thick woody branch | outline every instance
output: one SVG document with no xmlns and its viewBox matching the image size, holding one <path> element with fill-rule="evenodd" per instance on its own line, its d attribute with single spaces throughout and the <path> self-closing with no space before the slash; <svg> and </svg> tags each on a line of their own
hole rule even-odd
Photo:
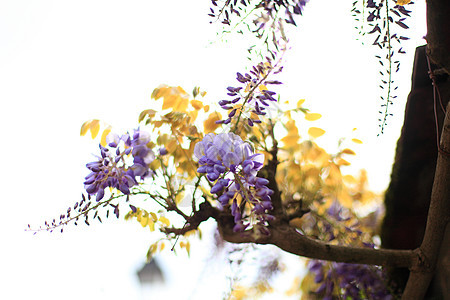
<svg viewBox="0 0 450 300">
<path fill-rule="evenodd" d="M 200 209 L 191 218 L 185 227 L 180 229 L 174 228 L 169 228 L 165 229 L 165 233 L 183 234 L 188 231 L 197 228 L 200 223 L 206 220 L 210 217 L 214 218 L 217 222 L 220 233 L 224 240 L 233 243 L 244 243 L 271 244 L 277 246 L 285 251 L 296 255 L 315 259 L 319 259 L 340 262 L 400 267 L 411 267 L 417 259 L 418 255 L 414 250 L 396 250 L 382 249 L 360 248 L 332 245 L 316 240 L 312 239 L 301 234 L 294 228 L 285 223 L 279 223 L 275 226 L 269 226 L 270 236 L 260 235 L 256 237 L 251 230 L 243 232 L 233 232 L 234 220 L 229 212 L 223 211 L 211 206 L 209 202 L 205 202 L 200 205 Z"/>
<path fill-rule="evenodd" d="M 300 256 L 316 259 L 326 260 L 338 262 L 376 265 L 387 266 L 385 265 L 400 267 L 410 267 L 417 256 L 415 252 L 411 250 L 394 250 L 382 249 L 360 248 L 332 245 L 316 240 L 312 239 L 301 234 L 294 228 L 286 224 L 281 224 L 275 227 L 269 227 L 270 235 L 266 236 L 255 237 L 251 232 L 237 233 L 233 232 L 231 226 L 218 220 L 219 225 L 219 229 L 224 240 L 234 243 L 244 243 L 271 244 L 277 246 L 287 252 Z"/>
<path fill-rule="evenodd" d="M 446 227 L 450 220 L 450 101 L 447 107 L 446 114 L 442 131 L 440 146 L 434 180 L 426 228 L 424 238 L 419 250 L 420 259 L 417 264 L 412 269 L 402 299 L 421 299 L 424 297 L 435 270 L 440 248 L 443 240 Z"/>
</svg>

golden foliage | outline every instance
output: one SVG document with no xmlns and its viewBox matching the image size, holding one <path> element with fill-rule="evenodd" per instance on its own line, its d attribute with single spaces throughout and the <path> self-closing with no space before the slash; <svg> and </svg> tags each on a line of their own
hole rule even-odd
<svg viewBox="0 0 450 300">
<path fill-rule="evenodd" d="M 108 126 L 103 132 L 101 138 L 101 142 L 100 142 L 102 146 L 106 146 L 106 139 L 108 135 L 111 131 L 111 126 Z"/>
<path fill-rule="evenodd" d="M 408 4 L 412 1 L 410 0 L 397 0 L 396 3 L 398 5 L 399 5 L 403 6 Z"/>
<path fill-rule="evenodd" d="M 214 113 L 209 114 L 208 118 L 203 122 L 204 130 L 205 134 L 213 132 L 219 127 L 221 126 L 220 124 L 216 124 L 215 122 L 221 120 L 222 118 L 221 114 L 217 112 L 212 112 Z"/>
<path fill-rule="evenodd" d="M 91 132 L 91 138 L 94 139 L 98 136 L 101 127 L 100 122 L 101 124 L 100 120 L 96 119 L 92 119 L 92 120 L 87 121 L 82 124 L 80 132 L 80 135 L 83 136 L 89 131 Z M 102 133 L 100 142 L 102 146 L 106 146 L 106 138 L 111 131 L 111 126 L 109 125 L 104 124 L 105 128 Z"/>
<path fill-rule="evenodd" d="M 308 134 L 313 138 L 317 138 L 321 136 L 325 133 L 325 130 L 322 129 L 317 127 L 311 127 L 310 129 L 309 127 Z"/>
<path fill-rule="evenodd" d="M 291 149 L 296 147 L 298 142 L 300 138 L 297 127 L 294 120 L 289 120 L 286 124 L 285 126 L 288 132 L 286 136 L 281 139 L 281 140 L 286 148 L 287 149 Z"/>
<path fill-rule="evenodd" d="M 321 114 L 317 113 L 306 113 L 305 116 L 305 120 L 310 121 L 315 121 L 321 118 L 322 116 Z"/>
</svg>

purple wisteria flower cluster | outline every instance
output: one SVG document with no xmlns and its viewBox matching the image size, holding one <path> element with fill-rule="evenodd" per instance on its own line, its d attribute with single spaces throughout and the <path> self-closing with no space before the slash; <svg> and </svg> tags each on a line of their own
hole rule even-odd
<svg viewBox="0 0 450 300">
<path fill-rule="evenodd" d="M 227 119 L 216 121 L 219 124 L 229 124 L 233 117 L 237 116 L 239 119 L 247 104 L 251 107 L 246 111 L 250 113 L 247 117 L 247 122 L 249 126 L 253 126 L 256 123 L 261 123 L 258 116 L 266 115 L 266 107 L 269 106 L 269 101 L 278 101 L 275 97 L 276 93 L 267 89 L 266 85 L 277 85 L 282 83 L 275 80 L 266 80 L 267 76 L 275 69 L 269 60 L 265 63 L 260 63 L 252 68 L 249 73 L 242 74 L 237 72 L 237 81 L 243 86 L 233 87 L 231 86 L 227 88 L 227 95 L 234 98 L 232 99 L 219 100 L 219 105 L 225 110 L 230 111 Z M 281 71 L 281 68 L 274 71 L 275 74 Z"/>
<path fill-rule="evenodd" d="M 266 0 L 258 2 L 254 9 L 263 9 L 263 17 L 274 19 L 279 11 L 285 10 L 286 18 L 285 22 L 295 25 L 293 18 L 293 15 L 301 15 L 306 4 L 310 0 Z M 221 18 L 221 23 L 227 25 L 231 25 L 230 19 L 232 15 L 239 17 L 246 14 L 246 7 L 250 4 L 251 0 L 224 0 L 224 5 L 219 5 L 217 0 L 212 0 L 213 7 L 210 8 L 209 16 L 215 18 Z M 255 25 L 260 25 L 262 17 L 254 20 Z M 263 25 L 268 22 L 267 20 Z"/>
<path fill-rule="evenodd" d="M 314 276 L 314 281 L 319 284 L 319 288 L 312 292 L 322 299 L 388 299 L 392 299 L 387 287 L 384 274 L 379 267 L 357 264 L 329 262 L 318 260 L 311 260 L 308 265 L 308 269 Z M 349 210 L 345 209 L 338 201 L 334 201 L 326 212 L 327 219 L 320 222 L 322 230 L 322 239 L 328 241 L 334 241 L 339 244 L 343 244 L 336 235 L 336 224 L 344 223 L 342 227 L 345 231 L 346 242 L 351 241 L 351 243 L 357 243 L 364 247 L 374 248 L 375 244 L 370 240 L 366 236 L 364 241 L 359 222 L 354 223 L 354 219 L 351 215 Z M 344 226 L 347 221 L 352 221 L 352 226 Z"/>
<path fill-rule="evenodd" d="M 96 195 L 96 200 L 99 201 L 104 197 L 105 188 L 109 187 L 117 189 L 127 196 L 130 192 L 130 188 L 138 184 L 136 178 L 140 177 L 141 180 L 153 174 L 152 170 L 150 170 L 149 165 L 155 158 L 154 152 L 148 146 L 150 139 L 148 133 L 138 130 L 134 130 L 133 136 L 128 133 L 121 136 L 110 134 L 107 139 L 109 143 L 106 147 L 99 145 L 101 154 L 96 161 L 85 164 L 91 173 L 85 177 L 84 185 L 86 190 L 89 195 Z M 132 159 L 131 163 L 130 155 Z"/>
<path fill-rule="evenodd" d="M 285 10 L 286 20 L 285 18 L 286 23 L 291 24 L 295 26 L 296 24 L 294 20 L 294 15 L 302 15 L 304 8 L 306 4 L 310 0 L 273 0 L 271 1 L 261 1 L 260 6 L 264 7 L 265 15 L 270 17 L 272 20 L 277 14 L 277 13 L 283 9 Z M 265 26 L 265 23 L 261 23 L 259 29 Z"/>
<path fill-rule="evenodd" d="M 317 260 L 312 260 L 308 265 L 308 270 L 314 274 L 314 281 L 320 284 L 318 289 L 313 292 L 322 299 L 332 300 L 333 299 L 379 299 L 388 300 L 392 298 L 387 288 L 383 272 L 380 268 L 372 266 L 357 264 L 329 262 Z M 336 291 L 340 293 L 338 298 Z"/>
<path fill-rule="evenodd" d="M 202 141 L 198 142 L 195 146 L 194 151 L 195 156 L 199 159 L 199 165 L 198 172 L 206 174 L 207 179 L 214 184 L 211 189 L 211 194 L 216 194 L 222 207 L 226 207 L 231 204 L 231 212 L 234 217 L 235 224 L 234 229 L 235 232 L 244 231 L 248 226 L 252 225 L 260 230 L 261 233 L 268 234 L 268 230 L 265 226 L 267 222 L 275 218 L 267 213 L 273 209 L 270 197 L 274 192 L 266 186 L 269 182 L 267 179 L 256 176 L 258 172 L 263 166 L 264 158 L 264 154 L 254 154 L 250 144 L 246 143 L 236 134 L 230 132 L 218 134 L 211 133 L 205 136 Z"/>
</svg>

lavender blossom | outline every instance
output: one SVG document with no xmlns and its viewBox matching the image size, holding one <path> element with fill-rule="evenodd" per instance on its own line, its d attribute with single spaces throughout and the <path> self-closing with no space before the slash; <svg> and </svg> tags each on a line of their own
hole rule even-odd
<svg viewBox="0 0 450 300">
<path fill-rule="evenodd" d="M 119 190 L 124 194 L 130 194 L 130 188 L 138 184 L 136 177 L 144 178 L 153 174 L 148 165 L 154 160 L 155 156 L 153 152 L 147 145 L 150 141 L 148 134 L 139 130 L 135 130 L 133 135 L 126 134 L 120 137 L 117 135 L 110 134 L 107 139 L 109 143 L 107 147 L 100 146 L 100 155 L 96 161 L 85 164 L 91 173 L 85 177 L 84 185 L 86 190 L 89 195 L 96 195 L 96 200 L 99 201 L 104 197 L 104 190 L 108 187 L 114 188 Z M 133 164 L 128 162 L 129 154 L 133 159 Z"/>
<path fill-rule="evenodd" d="M 260 63 L 252 68 L 250 72 L 243 75 L 241 73 L 237 73 L 237 81 L 244 86 L 234 87 L 231 86 L 227 88 L 227 95 L 234 98 L 230 99 L 219 100 L 219 105 L 225 110 L 229 111 L 228 118 L 221 120 L 215 122 L 219 124 L 229 124 L 234 117 L 240 118 L 242 112 L 245 112 L 247 116 L 247 125 L 252 126 L 256 123 L 260 123 L 261 121 L 254 117 L 248 117 L 253 114 L 257 116 L 267 115 L 265 111 L 268 106 L 270 101 L 278 101 L 275 97 L 276 93 L 266 89 L 268 85 L 274 85 L 281 84 L 281 82 L 274 80 L 266 80 L 268 74 L 276 68 L 272 66 L 270 59 L 265 63 Z M 276 73 L 280 71 L 275 71 Z"/>
<path fill-rule="evenodd" d="M 321 284 L 318 289 L 313 292 L 323 299 L 335 299 L 337 295 L 334 293 L 337 291 L 334 287 L 335 283 L 339 285 L 339 290 L 344 299 L 369 299 L 382 299 L 387 300 L 392 298 L 387 289 L 382 270 L 376 267 L 359 264 L 329 262 L 317 260 L 311 260 L 308 266 L 309 271 L 314 274 L 314 281 Z"/>
<path fill-rule="evenodd" d="M 216 135 L 212 133 L 205 136 L 202 141 L 198 142 L 194 149 L 194 154 L 199 160 L 200 167 L 196 170 L 200 173 L 205 173 L 208 180 L 214 183 L 211 189 L 211 193 L 217 195 L 218 200 L 222 207 L 227 207 L 231 204 L 231 212 L 234 218 L 236 224 L 234 228 L 235 231 L 242 231 L 249 226 L 248 220 L 250 216 L 254 216 L 255 223 L 251 225 L 265 225 L 274 218 L 267 213 L 273 209 L 270 196 L 274 192 L 267 187 L 268 179 L 256 177 L 258 171 L 263 167 L 264 158 L 264 154 L 254 154 L 250 144 L 246 143 L 237 135 L 231 132 Z M 245 210 L 246 204 L 250 209 L 250 213 Z M 266 234 L 267 230 L 261 229 Z"/>
</svg>

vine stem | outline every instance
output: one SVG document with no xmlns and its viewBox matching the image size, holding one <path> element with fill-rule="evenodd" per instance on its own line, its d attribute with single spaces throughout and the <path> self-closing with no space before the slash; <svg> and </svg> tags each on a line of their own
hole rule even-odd
<svg viewBox="0 0 450 300">
<path fill-rule="evenodd" d="M 266 74 L 256 83 L 254 87 L 252 87 L 245 98 L 243 103 L 240 109 L 235 125 L 234 129 L 232 131 L 234 134 L 237 131 L 241 116 L 243 112 L 243 108 L 248 101 L 255 90 L 257 88 L 261 85 L 263 81 L 265 81 L 272 71 L 278 66 L 282 59 L 282 57 L 280 57 L 276 64 L 267 71 L 267 74 Z"/>
<path fill-rule="evenodd" d="M 388 62 L 388 85 L 386 102 L 384 115 L 383 120 L 381 126 L 381 133 L 383 133 L 387 120 L 389 104 L 391 103 L 390 99 L 391 95 L 392 72 L 392 56 L 391 49 L 392 51 L 391 40 L 390 30 L 389 11 L 389 5 L 388 0 L 386 2 L 385 0 L 386 14 L 385 20 L 386 24 L 386 28 L 387 40 L 388 47 L 387 45 L 388 52 L 387 56 Z"/>
</svg>

